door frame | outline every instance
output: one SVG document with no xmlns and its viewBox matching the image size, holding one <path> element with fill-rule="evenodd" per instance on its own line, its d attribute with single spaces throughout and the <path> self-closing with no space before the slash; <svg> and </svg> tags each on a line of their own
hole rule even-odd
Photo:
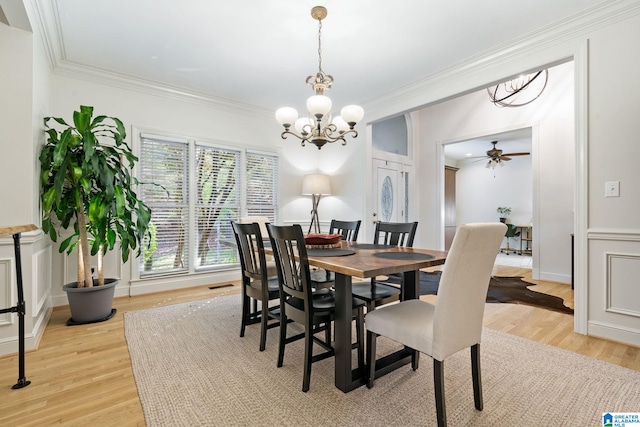
<svg viewBox="0 0 640 427">
<path fill-rule="evenodd" d="M 444 188 L 445 146 L 459 142 L 517 130 L 525 128 L 532 128 L 532 133 L 531 137 L 532 147 L 531 151 L 532 171 L 532 224 L 534 232 L 534 236 L 532 244 L 532 279 L 537 280 L 540 278 L 539 260 L 540 248 L 540 239 L 536 236 L 540 234 L 535 230 L 540 230 L 539 193 L 539 126 L 536 122 L 527 124 L 517 124 L 498 129 L 493 129 L 466 136 L 462 139 L 458 137 L 456 138 L 440 140 L 437 141 L 437 169 L 438 167 L 437 199 L 436 204 L 440 210 L 439 221 L 440 223 L 437 229 L 439 245 L 444 248 L 445 207 L 444 198 Z"/>
</svg>

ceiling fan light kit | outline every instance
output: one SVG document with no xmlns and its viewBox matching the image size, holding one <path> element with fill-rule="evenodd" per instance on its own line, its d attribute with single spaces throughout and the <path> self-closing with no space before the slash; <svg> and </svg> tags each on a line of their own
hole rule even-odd
<svg viewBox="0 0 640 427">
<path fill-rule="evenodd" d="M 322 68 L 321 41 L 322 20 L 327 16 L 327 9 L 322 6 L 317 6 L 311 9 L 311 15 L 314 20 L 318 20 L 319 27 L 318 34 L 318 58 L 319 66 L 316 75 L 307 77 L 306 83 L 312 87 L 316 95 L 309 97 L 306 104 L 308 112 L 307 117 L 298 118 L 298 112 L 292 107 L 282 107 L 275 112 L 276 121 L 285 127 L 281 137 L 285 140 L 289 134 L 301 140 L 301 145 L 305 146 L 306 142 L 310 142 L 320 149 L 327 143 L 341 141 L 342 145 L 346 145 L 345 136 L 350 135 L 355 139 L 358 135 L 354 127 L 364 116 L 364 109 L 357 105 L 349 105 L 342 108 L 340 116 L 333 117 L 331 112 L 332 102 L 330 98 L 323 93 L 330 89 L 333 82 L 333 77 L 324 73 Z M 295 131 L 290 130 L 293 125 Z"/>
<path fill-rule="evenodd" d="M 498 166 L 502 167 L 505 165 L 504 161 L 510 161 L 512 157 L 517 156 L 521 156 L 530 155 L 530 152 L 524 152 L 504 153 L 503 155 L 503 150 L 496 147 L 498 141 L 492 141 L 491 144 L 493 145 L 491 149 L 486 152 L 486 156 L 482 156 L 482 158 L 487 158 L 489 159 L 485 166 L 486 168 L 490 169 L 494 169 Z"/>
</svg>

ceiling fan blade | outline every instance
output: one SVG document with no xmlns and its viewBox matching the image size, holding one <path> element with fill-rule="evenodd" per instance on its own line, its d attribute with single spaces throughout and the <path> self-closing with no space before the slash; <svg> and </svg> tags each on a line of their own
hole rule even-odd
<svg viewBox="0 0 640 427">
<path fill-rule="evenodd" d="M 500 158 L 499 159 L 504 161 L 508 161 L 512 159 L 511 158 L 503 155 L 498 157 Z"/>
<path fill-rule="evenodd" d="M 530 153 L 528 152 L 521 152 L 517 153 L 506 153 L 502 155 L 504 156 L 517 156 L 530 155 Z"/>
<path fill-rule="evenodd" d="M 485 156 L 478 157 L 466 158 L 469 159 L 475 159 L 470 163 L 476 163 L 482 161 L 487 161 L 489 158 Z"/>
</svg>

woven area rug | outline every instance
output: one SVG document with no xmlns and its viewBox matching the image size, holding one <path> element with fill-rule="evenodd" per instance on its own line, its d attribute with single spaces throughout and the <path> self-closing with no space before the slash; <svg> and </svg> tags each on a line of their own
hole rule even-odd
<svg viewBox="0 0 640 427">
<path fill-rule="evenodd" d="M 486 302 L 491 303 L 507 303 L 524 304 L 573 315 L 574 311 L 572 308 L 565 306 L 562 298 L 547 294 L 534 291 L 535 290 L 529 289 L 537 284 L 524 281 L 522 276 L 491 276 Z M 441 275 L 441 271 L 430 272 L 420 271 L 420 278 L 419 289 L 421 295 L 436 295 L 438 288 Z M 393 276 L 384 281 L 399 284 L 400 279 Z"/>
<path fill-rule="evenodd" d="M 134 375 L 148 426 L 232 426 L 265 425 L 320 426 L 332 425 L 379 426 L 435 425 L 432 360 L 423 355 L 419 369 L 413 372 L 408 365 L 377 380 L 373 389 L 362 387 L 346 394 L 333 386 L 333 358 L 313 364 L 310 391 L 302 393 L 302 341 L 287 345 L 283 368 L 276 368 L 278 327 L 269 330 L 266 351 L 259 352 L 259 325 L 248 326 L 245 337 L 239 338 L 240 296 L 236 295 L 195 302 L 125 313 L 125 332 L 132 361 Z M 450 426 L 535 426 L 552 425 L 573 426 L 602 425 L 602 412 L 636 412 L 640 410 L 640 373 L 576 354 L 485 328 L 481 352 L 484 410 L 480 412 L 474 409 L 469 351 L 463 350 L 445 361 L 445 380 L 447 413 Z M 395 344 L 381 337 L 378 341 L 379 356 L 395 348 Z"/>
</svg>

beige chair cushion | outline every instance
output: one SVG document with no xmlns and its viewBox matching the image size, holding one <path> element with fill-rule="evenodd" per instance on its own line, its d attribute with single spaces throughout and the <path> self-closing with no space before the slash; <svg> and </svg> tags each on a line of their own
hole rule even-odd
<svg viewBox="0 0 640 427">
<path fill-rule="evenodd" d="M 462 225 L 457 230 L 443 269 L 435 306 L 418 300 L 403 301 L 395 305 L 380 308 L 366 314 L 365 325 L 368 330 L 387 337 L 427 354 L 440 361 L 460 350 L 480 343 L 484 309 L 489 282 L 494 263 L 507 227 L 501 223 L 480 223 Z"/>
<path fill-rule="evenodd" d="M 394 340 L 426 354 L 432 354 L 433 332 L 433 318 L 435 310 L 435 306 L 427 302 L 416 299 L 390 305 L 368 312 L 365 319 L 367 330 L 383 336 L 390 337 Z"/>
</svg>

